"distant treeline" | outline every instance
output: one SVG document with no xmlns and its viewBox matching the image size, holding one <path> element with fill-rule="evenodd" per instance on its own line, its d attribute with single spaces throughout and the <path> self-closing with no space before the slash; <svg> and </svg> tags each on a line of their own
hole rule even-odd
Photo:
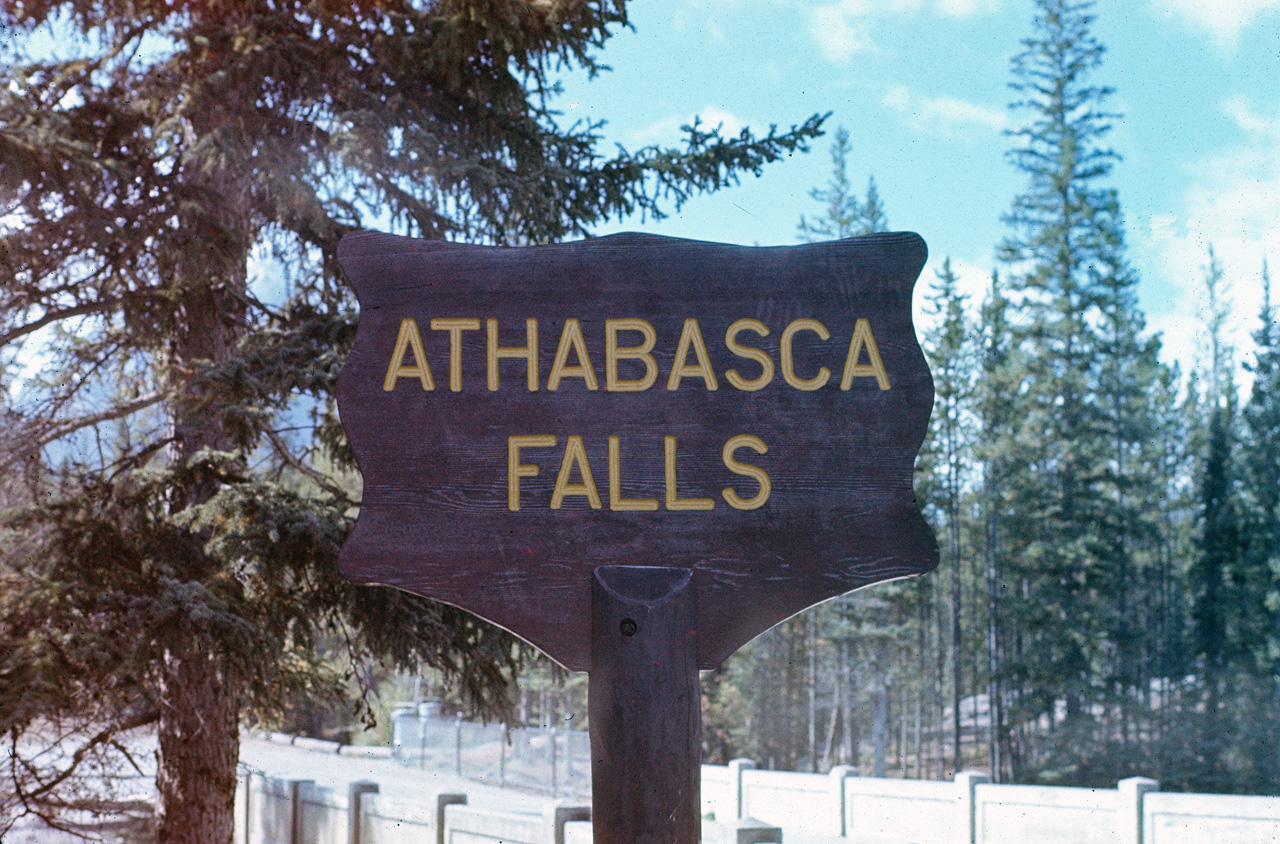
<svg viewBox="0 0 1280 844">
<path fill-rule="evenodd" d="M 839 763 L 859 765 L 865 774 L 942 777 L 963 766 L 988 767 L 999 781 L 1104 786 L 1131 775 L 1154 776 L 1166 790 L 1275 793 L 1280 789 L 1280 336 L 1264 259 L 1259 255 L 1259 277 L 1227 279 L 1211 248 L 1206 255 L 1205 363 L 1189 374 L 1162 362 L 1136 300 L 1137 275 L 1127 261 L 1118 196 L 1105 182 L 1117 155 L 1107 146 L 1109 89 L 1088 80 L 1103 57 L 1087 2 L 1040 0 L 1032 33 L 1013 63 L 1014 110 L 1023 120 L 1012 137 L 1011 163 L 1027 176 L 1027 189 L 1013 200 L 996 270 L 979 302 L 964 296 L 948 260 L 927 285 L 932 320 L 923 339 L 937 387 L 934 413 L 917 468 L 916 493 L 940 540 L 943 565 L 927 577 L 877 586 L 827 603 L 772 630 L 704 679 L 706 754 L 713 763 L 745 755 L 768 767 L 820 769 Z M 888 227 L 875 184 L 861 201 L 850 188 L 845 166 L 849 136 L 841 130 L 833 147 L 834 178 L 813 196 L 825 204 L 824 217 L 800 224 L 805 237 L 842 237 Z M 1252 355 L 1242 361 L 1223 337 L 1230 284 L 1263 286 Z M 1242 365 L 1254 376 L 1250 393 L 1239 389 Z"/>
</svg>

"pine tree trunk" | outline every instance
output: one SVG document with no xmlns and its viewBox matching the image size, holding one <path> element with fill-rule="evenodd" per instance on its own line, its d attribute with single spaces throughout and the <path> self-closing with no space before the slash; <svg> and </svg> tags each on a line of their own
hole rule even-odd
<svg viewBox="0 0 1280 844">
<path fill-rule="evenodd" d="M 841 702 L 843 707 L 842 717 L 844 752 L 843 756 L 845 763 L 856 767 L 860 765 L 859 739 L 854 712 L 854 695 L 852 674 L 853 646 L 847 638 L 841 641 L 841 679 L 843 694 Z"/>
<path fill-rule="evenodd" d="M 818 609 L 814 608 L 808 615 L 806 629 L 807 669 L 808 751 L 810 771 L 816 773 L 818 769 L 817 744 L 817 638 L 816 634 Z"/>
<path fill-rule="evenodd" d="M 875 660 L 875 673 L 876 705 L 872 733 L 874 760 L 874 776 L 883 778 L 886 774 L 886 751 L 888 727 L 888 690 L 886 661 L 883 644 L 877 644 L 877 652 Z"/>
<path fill-rule="evenodd" d="M 234 827 L 233 815 L 243 682 L 217 629 L 199 618 L 201 614 L 217 615 L 218 608 L 201 604 L 185 611 L 167 649 L 159 685 L 161 711 L 158 755 L 156 844 L 231 844 Z M 205 202 L 181 222 L 191 244 L 175 268 L 182 318 L 171 335 L 171 362 L 176 373 L 192 374 L 232 359 L 244 334 L 248 255 L 252 236 L 247 209 L 248 173 L 230 168 L 205 172 L 192 166 L 183 172 L 186 182 L 206 196 Z M 209 409 L 230 398 L 214 379 L 180 381 L 169 409 L 177 464 L 196 457 L 203 451 L 233 452 L 238 446 L 222 415 Z M 184 538 L 190 547 L 177 567 L 177 576 L 198 595 L 209 580 L 227 575 L 218 572 L 220 562 L 203 554 L 206 536 L 194 531 Z M 219 482 L 206 472 L 190 475 L 176 490 L 171 504 L 175 511 L 203 506 L 218 492 Z M 217 101 L 199 110 L 192 128 L 197 138 L 209 137 L 223 118 Z"/>
<path fill-rule="evenodd" d="M 227 675 L 218 662 L 198 640 L 182 653 L 167 652 L 160 685 L 162 697 L 158 750 L 156 844 L 231 844 L 234 826 L 234 801 L 239 744 L 240 683 Z"/>
</svg>

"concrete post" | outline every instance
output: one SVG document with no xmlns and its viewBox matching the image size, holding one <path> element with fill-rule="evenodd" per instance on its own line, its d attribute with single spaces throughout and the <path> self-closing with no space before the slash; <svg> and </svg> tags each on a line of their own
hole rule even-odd
<svg viewBox="0 0 1280 844">
<path fill-rule="evenodd" d="M 1133 777 L 1119 781 L 1117 787 L 1120 797 L 1120 811 L 1118 819 L 1118 836 L 1116 840 L 1122 844 L 1143 844 L 1143 798 L 1146 793 L 1159 790 L 1159 781 L 1142 777 Z"/>
<path fill-rule="evenodd" d="M 847 799 L 846 798 L 845 779 L 849 777 L 856 777 L 858 773 L 857 769 L 848 765 L 839 765 L 832 768 L 829 772 L 830 783 L 833 791 L 834 803 L 838 808 L 839 818 L 834 830 L 842 837 L 847 837 L 848 831 Z"/>
<path fill-rule="evenodd" d="M 251 794 L 253 777 L 253 771 L 247 771 L 244 778 L 243 813 L 244 811 L 243 823 L 238 844 L 250 844 L 253 817 L 252 813 L 253 803 Z"/>
<path fill-rule="evenodd" d="M 290 844 L 303 844 L 303 812 L 304 808 L 302 793 L 303 789 L 314 786 L 314 780 L 289 780 L 288 785 L 288 790 L 290 805 Z"/>
<path fill-rule="evenodd" d="M 571 821 L 591 821 L 591 806 L 566 802 L 558 802 L 543 808 L 543 815 L 549 827 L 549 833 L 548 840 L 553 844 L 565 844 L 565 824 Z"/>
<path fill-rule="evenodd" d="M 370 781 L 361 780 L 350 783 L 348 789 L 348 844 L 361 844 L 362 811 L 361 807 L 363 794 L 375 794 L 379 792 L 379 785 Z"/>
<path fill-rule="evenodd" d="M 781 828 L 773 826 L 754 818 L 744 817 L 726 825 L 726 844 L 779 844 L 783 841 Z"/>
<path fill-rule="evenodd" d="M 747 758 L 736 758 L 728 762 L 729 777 L 734 796 L 734 820 L 744 817 L 744 804 L 743 771 L 756 768 L 755 762 Z"/>
<path fill-rule="evenodd" d="M 437 844 L 446 844 L 446 810 L 449 805 L 467 805 L 467 795 L 459 793 L 438 793 L 436 800 L 436 838 Z"/>
<path fill-rule="evenodd" d="M 954 779 L 957 791 L 958 811 L 958 837 L 957 844 L 977 844 L 976 808 L 975 792 L 977 785 L 990 782 L 990 777 L 983 771 L 963 771 L 955 774 Z"/>
</svg>

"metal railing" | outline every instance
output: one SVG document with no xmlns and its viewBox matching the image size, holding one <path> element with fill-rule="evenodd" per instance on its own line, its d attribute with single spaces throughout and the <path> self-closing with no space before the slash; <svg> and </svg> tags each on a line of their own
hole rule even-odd
<svg viewBox="0 0 1280 844">
<path fill-rule="evenodd" d="M 590 794 L 590 745 L 588 731 L 551 728 L 511 728 L 498 724 L 478 724 L 462 720 L 461 714 L 453 718 L 439 717 L 436 704 L 427 703 L 412 707 L 399 707 L 393 714 L 392 756 L 403 765 L 451 773 L 457 776 L 500 786 L 517 786 L 546 792 L 554 796 L 586 796 Z"/>
</svg>

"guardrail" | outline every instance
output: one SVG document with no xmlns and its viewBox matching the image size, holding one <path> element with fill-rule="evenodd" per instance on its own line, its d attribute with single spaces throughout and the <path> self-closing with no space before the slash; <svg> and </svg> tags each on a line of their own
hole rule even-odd
<svg viewBox="0 0 1280 844">
<path fill-rule="evenodd" d="M 997 844 L 1032 841 L 1043 844 L 1272 844 L 1280 838 L 1280 797 L 1160 793 L 1156 781 L 1139 777 L 1120 781 L 1115 789 L 1100 789 L 990 784 L 982 772 L 962 772 L 951 782 L 858 777 L 853 769 L 842 766 L 825 775 L 756 770 L 750 760 L 736 760 L 727 766 L 702 766 L 702 791 L 705 844 L 796 841 L 815 844 Z M 238 788 L 236 844 L 458 844 L 477 841 L 501 841 L 507 844 L 586 844 L 591 841 L 590 807 L 582 802 L 548 801 L 541 815 L 484 810 L 467 805 L 467 795 L 461 791 L 426 794 L 421 800 L 396 800 L 379 794 L 375 782 L 353 782 L 345 789 L 320 788 L 309 781 L 273 779 L 254 774 L 242 778 Z"/>
<path fill-rule="evenodd" d="M 456 718 L 437 717 L 432 708 L 419 710 L 401 708 L 393 713 L 392 756 L 406 766 L 450 772 L 458 776 L 500 786 L 513 785 L 545 792 L 554 797 L 565 796 L 586 797 L 590 795 L 590 740 L 587 731 L 560 729 L 555 727 L 509 728 L 501 724 L 479 724 Z"/>
</svg>

